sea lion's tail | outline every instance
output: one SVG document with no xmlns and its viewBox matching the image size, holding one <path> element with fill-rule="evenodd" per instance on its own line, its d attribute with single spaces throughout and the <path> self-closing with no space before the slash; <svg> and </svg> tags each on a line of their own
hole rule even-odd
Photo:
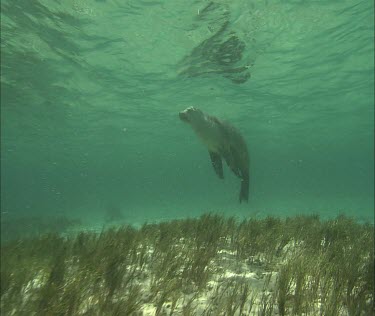
<svg viewBox="0 0 375 316">
<path fill-rule="evenodd" d="M 240 204 L 243 200 L 247 202 L 248 202 L 249 192 L 249 174 L 247 171 L 243 176 L 241 180 L 241 185 L 240 196 L 239 195 Z"/>
</svg>

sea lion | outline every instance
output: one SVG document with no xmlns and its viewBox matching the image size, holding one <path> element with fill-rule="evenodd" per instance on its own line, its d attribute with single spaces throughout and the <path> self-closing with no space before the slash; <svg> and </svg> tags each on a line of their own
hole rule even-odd
<svg viewBox="0 0 375 316">
<path fill-rule="evenodd" d="M 240 204 L 243 200 L 248 201 L 249 191 L 249 156 L 246 143 L 241 135 L 233 126 L 214 117 L 206 114 L 200 110 L 194 107 L 188 107 L 188 108 L 180 112 L 179 116 L 181 120 L 191 125 L 192 128 L 208 149 L 211 161 L 216 174 L 222 179 L 224 178 L 223 173 L 222 158 L 225 160 L 228 166 L 233 172 L 237 176 L 241 179 L 241 188 L 239 198 Z"/>
</svg>

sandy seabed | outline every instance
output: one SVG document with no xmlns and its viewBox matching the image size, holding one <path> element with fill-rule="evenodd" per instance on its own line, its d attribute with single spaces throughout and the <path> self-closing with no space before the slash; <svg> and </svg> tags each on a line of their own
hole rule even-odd
<svg viewBox="0 0 375 316">
<path fill-rule="evenodd" d="M 45 234 L 35 238 L 21 239 L 2 245 L 1 288 L 1 315 L 331 315 L 372 315 L 374 294 L 373 247 L 373 224 L 360 224 L 348 217 L 340 216 L 331 220 L 321 221 L 318 216 L 300 216 L 283 219 L 271 217 L 260 219 L 246 219 L 241 221 L 213 214 L 206 214 L 198 218 L 185 219 L 144 225 L 138 228 L 127 226 L 106 229 L 100 232 L 85 231 L 63 236 L 58 234 Z"/>
</svg>

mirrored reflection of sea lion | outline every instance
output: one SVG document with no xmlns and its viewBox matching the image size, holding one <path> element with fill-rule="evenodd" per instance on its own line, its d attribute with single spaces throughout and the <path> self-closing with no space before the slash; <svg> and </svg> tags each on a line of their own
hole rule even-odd
<svg viewBox="0 0 375 316">
<path fill-rule="evenodd" d="M 179 113 L 179 116 L 181 120 L 191 125 L 192 128 L 208 149 L 212 164 L 217 175 L 222 179 L 224 178 L 223 173 L 222 159 L 224 159 L 229 167 L 233 172 L 237 176 L 241 179 L 241 188 L 239 198 L 241 203 L 243 200 L 248 201 L 249 191 L 249 156 L 246 143 L 241 135 L 234 127 L 227 123 L 220 120 L 215 117 L 207 115 L 197 108 L 190 107 Z"/>
<path fill-rule="evenodd" d="M 250 57 L 253 52 L 251 45 L 245 41 L 244 35 L 234 29 L 231 16 L 231 12 L 229 4 L 222 1 L 208 1 L 206 5 L 199 11 L 191 28 L 191 32 L 197 36 L 193 36 L 202 40 L 194 45 L 191 51 L 182 59 L 178 65 L 178 72 L 180 76 L 192 78 L 201 76 L 205 77 L 210 76 L 222 76 L 230 80 L 236 84 L 243 84 L 251 77 L 250 68 L 254 63 L 254 58 Z"/>
</svg>

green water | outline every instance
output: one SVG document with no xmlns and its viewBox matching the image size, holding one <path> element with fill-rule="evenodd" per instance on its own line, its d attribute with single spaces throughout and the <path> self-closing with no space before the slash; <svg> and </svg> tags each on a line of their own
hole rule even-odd
<svg viewBox="0 0 375 316">
<path fill-rule="evenodd" d="M 65 215 L 100 222 L 110 208 L 120 209 L 126 221 L 133 223 L 163 219 L 195 216 L 207 211 L 219 211 L 225 214 L 245 216 L 309 214 L 318 212 L 323 218 L 343 213 L 373 222 L 374 198 L 374 146 L 374 72 L 374 5 L 372 0 L 312 1 L 123 1 L 56 1 L 2 0 L 1 5 L 1 206 L 3 218 L 15 215 Z M 238 204 L 240 182 L 225 165 L 225 181 L 218 179 L 212 168 L 207 151 L 187 125 L 178 120 L 178 112 L 192 105 L 229 122 L 240 130 L 247 142 L 251 159 L 249 204 Z"/>
</svg>

